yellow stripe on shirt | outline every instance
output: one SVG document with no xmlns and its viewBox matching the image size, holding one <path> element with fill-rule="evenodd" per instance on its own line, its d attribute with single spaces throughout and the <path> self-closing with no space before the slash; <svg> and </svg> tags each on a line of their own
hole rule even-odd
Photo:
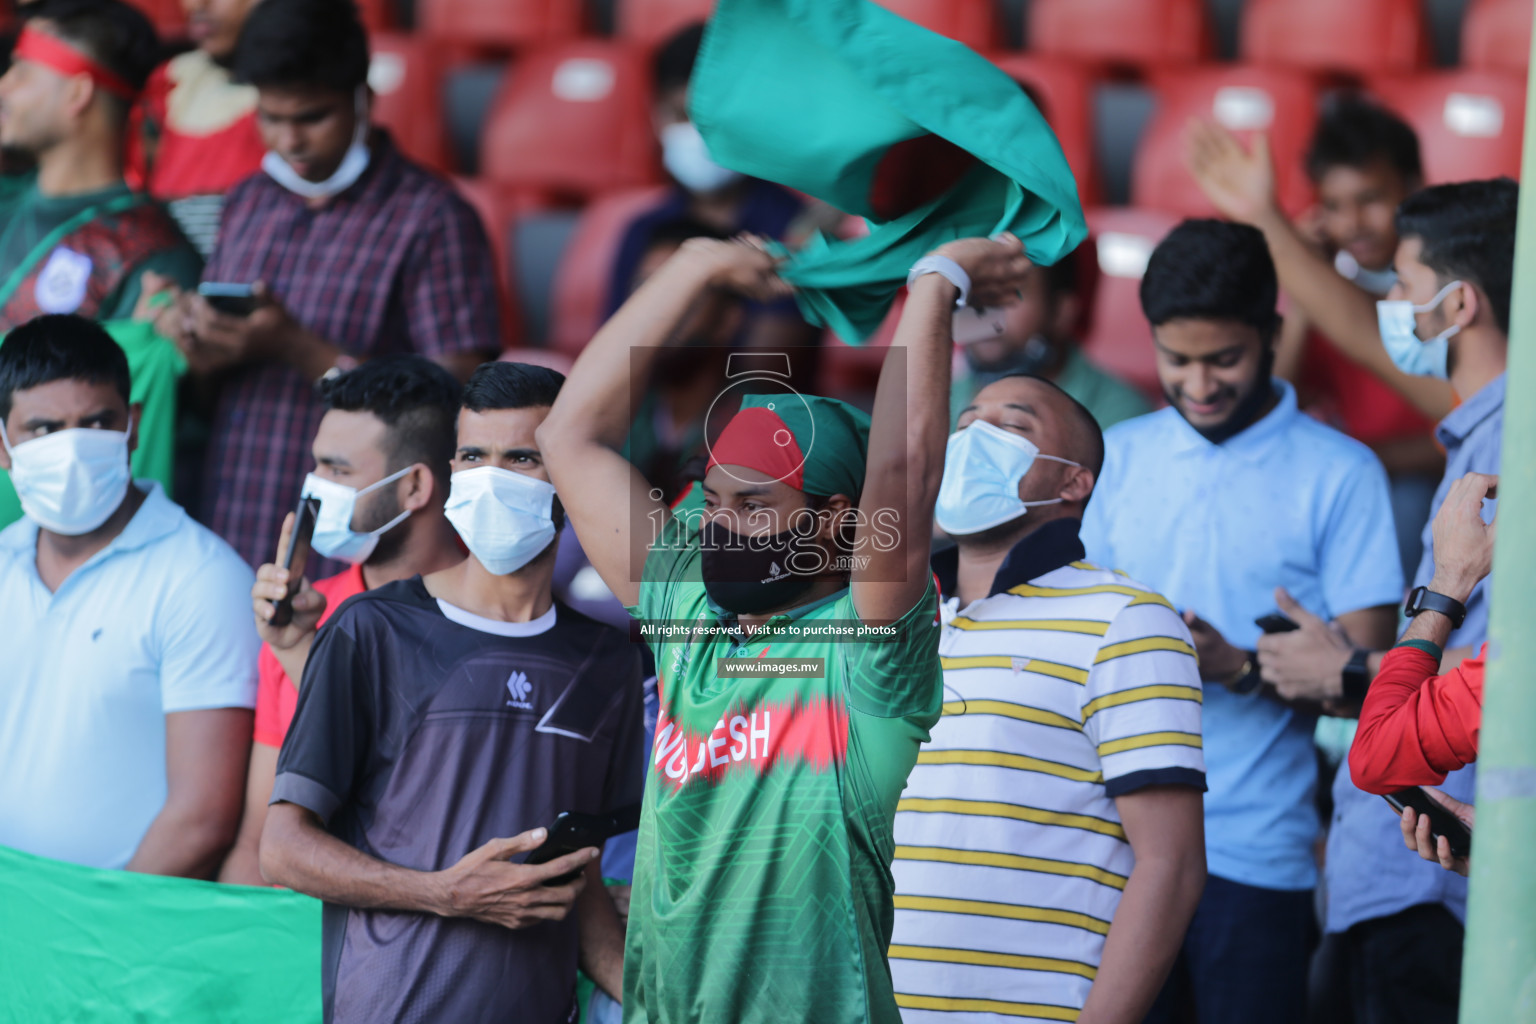
<svg viewBox="0 0 1536 1024">
<path fill-rule="evenodd" d="M 970 750 L 950 749 L 944 750 L 922 749 L 916 762 L 921 765 L 973 765 L 998 767 L 1037 772 L 1079 782 L 1099 783 L 1103 781 L 1102 773 L 1033 757 L 987 750 Z"/>
<path fill-rule="evenodd" d="M 980 801 L 948 799 L 905 798 L 898 801 L 898 812 L 903 811 L 934 813 L 949 813 L 1004 818 L 1076 829 L 1109 836 L 1124 841 L 1126 836 L 1120 824 L 1088 815 L 1050 811 L 1044 809 L 993 801 Z"/>
<path fill-rule="evenodd" d="M 1191 701 L 1197 703 L 1203 703 L 1203 690 L 1197 687 L 1166 684 L 1154 684 L 1120 691 L 1097 698 L 1083 707 L 1084 720 L 1085 722 L 1100 710 L 1145 700 L 1166 699 Z"/>
<path fill-rule="evenodd" d="M 1107 936 L 1111 923 L 1084 913 L 1017 904 L 925 896 L 897 895 L 893 904 L 898 909 L 983 916 L 1053 924 L 1076 928 Z"/>
<path fill-rule="evenodd" d="M 1099 756 L 1108 756 L 1128 751 L 1163 745 L 1179 745 L 1197 748 L 1202 748 L 1201 734 L 1195 733 L 1165 731 L 1143 734 L 1105 742 L 1098 745 Z"/>
<path fill-rule="evenodd" d="M 895 1000 L 898 1006 L 905 1009 L 928 1010 L 944 1012 L 976 1012 L 1053 1021 L 1075 1022 L 1079 1019 L 1080 1009 L 1044 1004 L 1021 1003 L 990 999 L 941 997 L 895 993 Z"/>
<path fill-rule="evenodd" d="M 1093 865 L 1013 854 L 939 847 L 911 846 L 896 846 L 894 857 L 898 860 L 936 862 L 960 865 L 992 867 L 1080 878 L 1123 891 L 1129 878 Z"/>
<path fill-rule="evenodd" d="M 1159 604 L 1172 610 L 1172 605 L 1160 595 L 1153 592 L 1122 584 L 1100 584 L 1078 587 L 1047 587 L 1028 584 L 1023 584 L 1010 589 L 1008 593 L 1024 597 L 1072 597 L 1105 594 L 1120 594 L 1134 598 L 1128 606 L 1151 604 Z"/>
<path fill-rule="evenodd" d="M 1102 646 L 1095 657 L 1095 665 L 1119 658 L 1154 651 L 1165 651 L 1186 654 L 1193 657 L 1197 654 L 1194 647 L 1186 641 L 1173 637 L 1153 636 Z"/>
<path fill-rule="evenodd" d="M 1092 981 L 1098 971 L 1093 965 L 1071 960 L 942 947 L 927 947 L 907 945 L 891 945 L 888 955 L 893 959 L 898 959 L 1039 971 L 1053 973 L 1077 975 Z"/>
<path fill-rule="evenodd" d="M 945 671 L 987 668 L 1013 669 L 1018 662 L 1018 670 L 1044 675 L 1080 684 L 1086 684 L 1089 675 L 1087 671 L 1058 663 L 999 655 L 995 656 L 941 657 L 941 668 Z"/>
<path fill-rule="evenodd" d="M 989 714 L 1042 725 L 1080 731 L 1081 725 L 1075 720 L 1060 714 L 1025 705 L 996 700 L 962 700 L 946 701 L 941 708 L 944 716 L 967 715 L 984 715 Z"/>
<path fill-rule="evenodd" d="M 949 623 L 956 628 L 969 631 L 1006 630 L 1045 630 L 1099 636 L 1105 636 L 1109 628 L 1109 622 L 1097 620 L 1066 619 L 1018 620 L 976 620 L 963 616 L 958 616 Z"/>
</svg>

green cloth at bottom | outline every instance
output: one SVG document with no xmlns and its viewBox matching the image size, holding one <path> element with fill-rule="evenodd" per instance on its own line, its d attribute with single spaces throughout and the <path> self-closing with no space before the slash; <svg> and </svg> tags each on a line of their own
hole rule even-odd
<svg viewBox="0 0 1536 1024">
<path fill-rule="evenodd" d="M 0 1002 L 4 1019 L 22 1024 L 70 1022 L 156 1024 L 320 1023 L 321 902 L 284 890 L 229 885 L 81 867 L 0 847 Z"/>
<path fill-rule="evenodd" d="M 125 351 L 131 376 L 130 403 L 141 405 L 138 423 L 138 445 L 131 459 L 133 478 L 157 480 L 168 497 L 172 494 L 178 381 L 186 371 L 185 360 L 172 342 L 154 331 L 148 322 L 130 320 L 103 321 L 103 326 Z M 0 529 L 22 517 L 22 510 L 8 472 L 0 469 Z"/>
</svg>

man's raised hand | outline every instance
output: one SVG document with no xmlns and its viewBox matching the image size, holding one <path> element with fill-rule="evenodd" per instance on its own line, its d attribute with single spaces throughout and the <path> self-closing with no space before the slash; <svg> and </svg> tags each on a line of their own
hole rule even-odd
<svg viewBox="0 0 1536 1024">
<path fill-rule="evenodd" d="M 1267 139 L 1263 134 L 1256 135 L 1251 148 L 1246 147 L 1228 130 L 1210 120 L 1193 120 L 1187 129 L 1185 143 L 1185 162 L 1200 188 L 1223 215 L 1233 220 L 1256 226 L 1267 216 L 1277 211 L 1275 176 Z"/>
</svg>

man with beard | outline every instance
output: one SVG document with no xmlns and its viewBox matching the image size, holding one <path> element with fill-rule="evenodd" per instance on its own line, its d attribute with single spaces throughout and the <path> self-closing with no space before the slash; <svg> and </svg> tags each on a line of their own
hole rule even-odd
<svg viewBox="0 0 1536 1024">
<path fill-rule="evenodd" d="M 956 338 L 961 342 L 967 370 L 956 374 L 951 396 L 952 415 L 956 422 L 979 390 L 1012 373 L 1027 373 L 1050 381 L 1089 411 L 1102 430 L 1151 410 L 1145 398 L 1129 384 L 1098 367 L 1083 353 L 1076 335 L 1083 317 L 1083 303 L 1079 292 L 1078 252 L 1051 266 L 1032 267 L 1026 276 L 1018 303 L 994 312 L 1002 326 L 1000 334 L 983 325 L 991 319 L 966 310 L 956 315 Z M 967 329 L 980 336 L 967 343 Z"/>
<path fill-rule="evenodd" d="M 285 626 L 272 625 L 273 602 L 285 595 L 291 574 L 303 574 L 303 565 L 286 570 L 272 563 L 260 567 L 251 593 L 257 630 L 264 641 L 258 660 L 258 684 L 254 739 L 248 772 L 246 804 L 239 836 L 220 873 L 220 881 L 262 885 L 257 852 L 280 749 L 299 700 L 299 683 L 318 629 L 349 597 L 391 582 L 455 565 L 465 557 L 455 532 L 444 516 L 460 390 L 451 373 L 421 356 L 401 355 L 381 358 L 326 382 L 323 398 L 326 408 L 312 446 L 316 468 L 305 481 L 304 493 L 321 501 L 312 543 L 316 554 L 350 564 L 348 570 L 312 583 L 305 579 L 293 600 L 293 616 Z M 286 549 L 292 513 L 279 541 L 279 553 Z"/>
<path fill-rule="evenodd" d="M 1367 447 L 1300 413 L 1290 384 L 1272 377 L 1277 297 L 1276 273 L 1262 234 L 1250 226 L 1198 219 L 1181 224 L 1154 251 L 1141 287 L 1141 303 L 1153 329 L 1159 377 L 1171 407 L 1122 424 L 1107 434 L 1105 470 L 1084 520 L 1083 539 L 1089 558 L 1154 586 L 1181 610 L 1196 643 L 1204 686 L 1203 719 L 1208 790 L 1205 813 L 1209 878 L 1171 977 L 1148 1020 L 1169 1021 L 1184 998 L 1192 998 L 1199 1021 L 1291 1024 L 1303 1016 L 1314 911 L 1317 770 L 1312 740 L 1318 704 L 1287 701 L 1262 681 L 1254 648 L 1262 630 L 1255 620 L 1273 612 L 1277 586 L 1333 620 L 1356 645 L 1379 647 L 1391 638 L 1402 584 L 1384 469 Z"/>
<path fill-rule="evenodd" d="M 588 346 L 536 439 L 594 567 L 635 616 L 657 659 L 660 712 L 640 831 L 626 947 L 624 1010 L 630 1024 L 898 1022 L 899 1018 L 886 960 L 892 925 L 892 821 L 901 790 L 942 704 L 937 596 L 926 561 L 947 436 L 951 320 L 958 301 L 990 306 L 1012 298 L 1028 265 L 1017 237 L 950 241 L 913 266 L 906 306 L 884 365 L 872 417 L 838 401 L 786 392 L 752 395 L 711 444 L 703 514 L 676 518 L 619 451 L 657 351 L 705 294 L 719 288 L 762 301 L 789 294 L 772 257 L 751 245 L 693 238 L 640 288 Z"/>
</svg>

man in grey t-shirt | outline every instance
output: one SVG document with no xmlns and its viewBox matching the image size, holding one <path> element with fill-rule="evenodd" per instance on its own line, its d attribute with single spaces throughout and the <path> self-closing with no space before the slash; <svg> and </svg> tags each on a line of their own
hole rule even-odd
<svg viewBox="0 0 1536 1024">
<path fill-rule="evenodd" d="M 465 389 L 447 513 L 472 553 L 460 566 L 357 594 L 340 608 L 317 639 L 306 665 L 297 712 L 281 752 L 261 849 L 261 868 L 268 879 L 325 900 L 322 988 L 327 1022 L 517 1020 L 534 1024 L 574 1021 L 576 963 L 616 998 L 622 991 L 622 929 L 597 869 L 597 849 L 582 850 L 535 867 L 510 862 L 541 844 L 546 826 L 561 812 L 602 813 L 635 804 L 640 797 L 644 744 L 639 654 L 626 635 L 553 601 L 551 590 L 559 512 L 533 436 L 564 378 L 545 368 L 498 362 L 480 367 Z M 583 876 L 567 884 L 550 884 L 575 871 Z"/>
</svg>

